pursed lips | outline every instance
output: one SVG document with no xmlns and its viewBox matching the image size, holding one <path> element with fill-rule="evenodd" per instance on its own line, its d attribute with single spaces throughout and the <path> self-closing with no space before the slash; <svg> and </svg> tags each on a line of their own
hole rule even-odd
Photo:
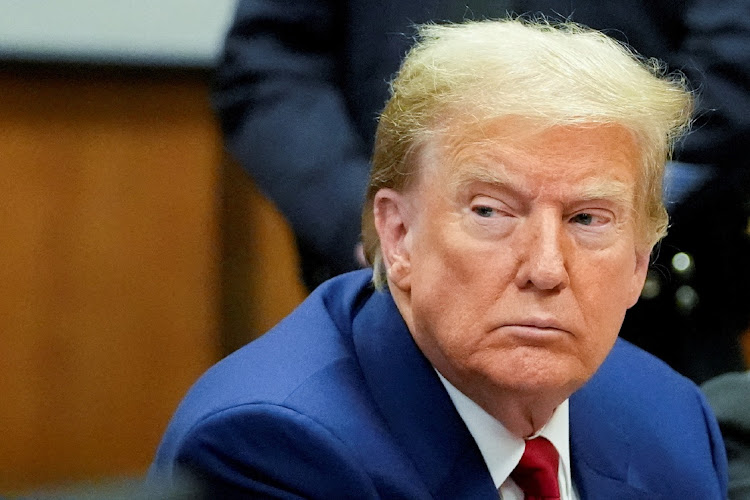
<svg viewBox="0 0 750 500">
<path fill-rule="evenodd" d="M 500 330 L 511 331 L 516 335 L 536 337 L 553 336 L 561 334 L 571 334 L 570 330 L 557 320 L 552 318 L 525 318 L 522 319 L 507 321 L 500 326 Z"/>
</svg>

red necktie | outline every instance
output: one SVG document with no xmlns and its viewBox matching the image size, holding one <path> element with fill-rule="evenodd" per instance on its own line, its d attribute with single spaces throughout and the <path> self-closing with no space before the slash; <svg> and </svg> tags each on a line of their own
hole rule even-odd
<svg viewBox="0 0 750 500">
<path fill-rule="evenodd" d="M 553 445 L 546 438 L 538 437 L 527 441 L 523 455 L 518 465 L 511 474 L 513 481 L 523 490 L 525 500 L 560 500 L 560 495 L 558 483 L 558 466 L 559 456 Z"/>
</svg>

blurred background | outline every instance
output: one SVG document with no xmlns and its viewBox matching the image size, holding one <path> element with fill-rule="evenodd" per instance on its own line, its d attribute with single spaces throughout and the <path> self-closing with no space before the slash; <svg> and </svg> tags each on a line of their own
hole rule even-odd
<svg viewBox="0 0 750 500">
<path fill-rule="evenodd" d="M 235 0 L 65 0 L 0 0 L 0 380 L 0 496 L 116 482 L 144 475 L 163 431 L 180 398 L 201 372 L 228 352 L 269 328 L 296 305 L 305 294 L 297 279 L 296 257 L 286 225 L 236 165 L 224 159 L 218 128 L 208 100 L 210 76 L 234 8 Z"/>
</svg>

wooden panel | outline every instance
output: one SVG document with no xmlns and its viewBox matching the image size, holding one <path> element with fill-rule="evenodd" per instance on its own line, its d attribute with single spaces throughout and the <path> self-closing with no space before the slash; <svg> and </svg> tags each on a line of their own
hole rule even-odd
<svg viewBox="0 0 750 500">
<path fill-rule="evenodd" d="M 260 193 L 237 163 L 227 159 L 224 164 L 223 187 L 224 207 L 222 221 L 224 244 L 222 267 L 222 297 L 223 343 L 226 352 L 230 352 L 270 329 L 304 299 L 306 292 L 299 278 L 298 261 L 292 233 L 280 214 Z"/>
<path fill-rule="evenodd" d="M 53 484 L 142 474 L 147 468 L 164 427 L 184 391 L 207 366 L 218 358 L 219 206 L 217 199 L 221 147 L 207 99 L 207 86 L 203 75 L 158 76 L 67 70 L 0 71 L 0 238 L 0 360 L 0 494 Z"/>
</svg>

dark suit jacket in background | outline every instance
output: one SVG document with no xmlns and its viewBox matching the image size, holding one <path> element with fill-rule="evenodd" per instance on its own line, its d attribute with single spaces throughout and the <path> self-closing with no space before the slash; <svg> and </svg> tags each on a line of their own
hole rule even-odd
<svg viewBox="0 0 750 500">
<path fill-rule="evenodd" d="M 178 409 L 164 437 L 151 470 L 152 477 L 161 480 L 186 471 L 198 477 L 219 498 L 231 497 L 393 499 L 497 499 L 497 491 L 476 445 L 432 367 L 417 348 L 389 294 L 371 290 L 369 270 L 337 277 L 316 290 L 299 308 L 269 333 L 221 361 L 196 383 Z M 626 499 L 723 499 L 726 493 L 727 479 L 726 457 L 716 421 L 697 387 L 656 359 L 621 339 L 595 376 L 570 399 L 572 475 L 582 500 Z"/>
</svg>

